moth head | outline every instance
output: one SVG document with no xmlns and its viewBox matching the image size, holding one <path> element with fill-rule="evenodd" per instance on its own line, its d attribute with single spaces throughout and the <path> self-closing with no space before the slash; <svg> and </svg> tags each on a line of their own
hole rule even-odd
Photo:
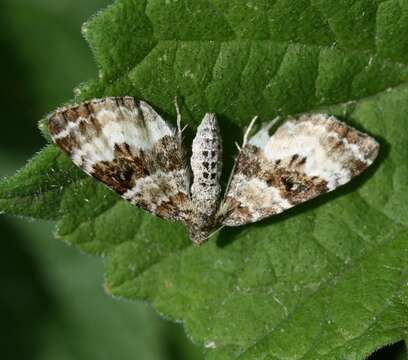
<svg viewBox="0 0 408 360">
<path fill-rule="evenodd" d="M 213 113 L 206 113 L 202 121 L 198 127 L 197 132 L 197 134 L 204 132 L 214 131 L 219 132 L 218 120 L 217 119 L 216 115 Z"/>
</svg>

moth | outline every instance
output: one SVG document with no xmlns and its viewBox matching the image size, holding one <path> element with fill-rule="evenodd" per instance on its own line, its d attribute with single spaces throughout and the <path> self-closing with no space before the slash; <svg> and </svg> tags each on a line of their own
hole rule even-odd
<svg viewBox="0 0 408 360">
<path fill-rule="evenodd" d="M 255 120 L 251 122 L 239 151 L 224 196 L 221 188 L 222 152 L 221 137 L 216 114 L 207 113 L 198 127 L 192 146 L 190 166 L 186 163 L 182 140 L 181 117 L 176 101 L 177 119 L 177 128 L 173 128 L 148 103 L 129 97 L 110 97 L 103 99 L 96 99 L 73 106 L 60 109 L 48 117 L 48 128 L 54 142 L 86 173 L 94 177 L 119 194 L 130 203 L 164 219 L 184 222 L 194 244 L 199 245 L 206 241 L 214 230 L 223 226 L 239 226 L 255 222 L 284 211 L 319 195 L 333 190 L 346 183 L 369 167 L 377 157 L 379 146 L 375 139 L 341 122 L 334 117 L 323 114 L 310 114 L 286 121 L 273 135 L 269 133 L 274 121 L 263 127 L 253 136 L 248 137 Z"/>
</svg>

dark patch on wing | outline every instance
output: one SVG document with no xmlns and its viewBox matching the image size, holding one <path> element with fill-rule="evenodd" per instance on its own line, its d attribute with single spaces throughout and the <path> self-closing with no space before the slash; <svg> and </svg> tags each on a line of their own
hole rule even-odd
<svg viewBox="0 0 408 360">
<path fill-rule="evenodd" d="M 58 135 L 67 128 L 70 123 L 78 124 L 80 134 L 85 138 L 96 137 L 101 136 L 102 125 L 101 124 L 94 115 L 98 109 L 103 108 L 113 111 L 117 108 L 117 103 L 131 111 L 135 109 L 136 104 L 133 98 L 129 97 L 122 98 L 118 97 L 114 98 L 98 99 L 89 101 L 76 105 L 58 110 L 49 117 L 48 122 L 48 129 L 50 134 L 53 138 Z M 61 147 L 64 152 L 70 155 L 74 149 L 78 148 L 79 144 L 77 137 L 78 136 L 71 133 L 64 138 L 54 139 L 57 145 Z M 121 116 L 118 116 L 117 121 L 121 120 Z M 84 118 L 88 121 L 83 121 Z"/>
<path fill-rule="evenodd" d="M 295 205 L 320 194 L 328 191 L 327 185 L 326 181 L 317 177 L 311 177 L 306 175 L 303 171 L 303 167 L 305 163 L 306 159 L 297 155 L 291 157 L 287 162 L 274 162 L 267 159 L 260 148 L 252 145 L 246 145 L 239 157 L 236 167 L 236 173 L 244 175 L 248 179 L 256 178 L 265 182 L 270 186 L 279 190 L 281 196 L 287 200 L 293 205 Z"/>
<path fill-rule="evenodd" d="M 220 219 L 219 222 L 223 222 L 228 217 L 228 226 L 232 226 L 245 224 L 253 222 L 253 215 L 248 207 L 242 205 L 240 201 L 230 196 L 227 196 L 224 201 L 228 209 L 227 213 L 222 215 L 224 219 Z"/>
<path fill-rule="evenodd" d="M 231 188 L 235 188 L 233 194 L 228 193 L 225 202 L 230 211 L 226 216 L 224 224 L 235 226 L 258 220 L 282 211 L 290 207 L 306 201 L 335 188 L 337 179 L 337 186 L 342 185 L 347 178 L 340 179 L 333 171 L 334 187 L 329 188 L 326 180 L 317 176 L 307 176 L 305 168 L 308 159 L 295 153 L 287 158 L 272 161 L 268 160 L 263 150 L 256 146 L 247 144 L 243 149 L 237 160 L 234 176 L 238 174 L 245 178 L 235 183 L 232 178 Z M 313 134 L 313 125 L 326 127 L 327 137 L 321 136 L 317 138 L 329 158 L 337 162 L 344 169 L 349 171 L 350 179 L 362 173 L 377 156 L 379 148 L 378 144 L 373 138 L 350 127 L 334 118 L 323 115 L 303 116 L 298 120 L 292 121 L 292 126 L 299 126 L 297 132 L 306 131 Z M 256 211 L 256 218 L 246 206 L 249 200 L 241 192 L 246 190 L 245 180 L 257 179 L 278 190 L 281 198 L 285 199 L 288 203 L 274 208 L 272 203 L 270 208 L 266 207 L 258 209 L 256 203 L 251 204 L 253 213 Z M 291 130 L 290 137 L 297 136 L 296 130 Z M 301 127 L 302 123 L 308 123 L 306 128 Z M 284 136 L 290 136 L 283 131 Z M 354 154 L 355 149 L 360 153 Z"/>
<path fill-rule="evenodd" d="M 189 201 L 188 196 L 184 193 L 180 192 L 175 195 L 170 197 L 169 201 L 161 203 L 158 207 L 154 212 L 157 216 L 167 219 L 171 219 L 172 218 L 176 220 L 180 220 L 185 219 L 188 215 L 189 209 L 187 209 L 186 205 Z"/>
<path fill-rule="evenodd" d="M 72 151 L 72 149 L 78 148 L 80 146 L 78 141 L 76 137 L 71 135 L 70 135 L 63 138 L 57 139 L 55 141 L 58 146 L 68 155 L 71 155 Z"/>
<path fill-rule="evenodd" d="M 182 170 L 184 166 L 181 147 L 176 138 L 169 136 L 165 136 L 159 141 L 148 151 L 140 150 L 137 154 L 133 154 L 130 149 L 128 144 L 115 144 L 115 159 L 111 161 L 105 161 L 99 162 L 93 165 L 92 175 L 122 195 L 127 191 L 133 188 L 138 180 L 160 171 L 164 173 L 177 170 Z"/>
<path fill-rule="evenodd" d="M 114 160 L 92 163 L 92 155 L 84 155 L 85 158 L 79 158 L 79 152 L 75 158 L 76 164 L 87 171 L 91 175 L 121 195 L 133 189 L 139 180 L 163 173 L 168 174 L 175 171 L 178 179 L 157 175 L 150 185 L 149 181 L 143 186 L 149 197 L 145 199 L 144 194 L 135 193 L 133 198 L 125 197 L 135 205 L 164 218 L 180 220 L 184 218 L 189 207 L 188 191 L 185 181 L 184 153 L 178 137 L 169 135 L 163 137 L 147 150 L 135 149 L 126 143 L 120 143 L 112 144 L 102 130 L 104 124 L 110 121 L 110 114 L 106 117 L 97 115 L 102 110 L 106 110 L 112 113 L 112 121 L 119 123 L 125 120 L 129 122 L 129 117 L 126 111 L 120 111 L 119 108 L 125 108 L 133 113 L 131 120 L 143 127 L 141 123 L 149 121 L 143 118 L 143 112 L 134 112 L 141 105 L 130 97 L 119 97 L 115 98 L 98 99 L 58 110 L 49 117 L 48 126 L 49 132 L 58 146 L 71 157 L 76 149 L 81 149 L 86 143 L 90 143 L 97 138 L 99 142 L 94 146 L 105 146 L 113 150 Z M 151 117 L 160 117 L 151 108 Z"/>
</svg>

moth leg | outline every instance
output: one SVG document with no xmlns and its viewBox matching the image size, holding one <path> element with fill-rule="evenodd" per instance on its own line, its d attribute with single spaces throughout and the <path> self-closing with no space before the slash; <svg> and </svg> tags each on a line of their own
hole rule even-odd
<svg viewBox="0 0 408 360">
<path fill-rule="evenodd" d="M 219 232 L 225 227 L 226 227 L 226 225 L 222 225 L 220 226 L 207 236 L 206 240 L 207 240 Z"/>
<path fill-rule="evenodd" d="M 182 140 L 182 135 L 184 131 L 188 128 L 189 124 L 186 124 L 182 129 L 181 126 L 181 113 L 180 108 L 178 103 L 178 99 L 177 95 L 174 99 L 175 109 L 176 107 L 177 119 L 177 131 L 180 142 L 181 144 Z"/>
<path fill-rule="evenodd" d="M 255 123 L 258 118 L 258 116 L 255 116 L 251 121 L 244 135 L 243 140 L 242 146 L 240 150 L 245 147 L 246 143 L 247 145 L 249 135 Z"/>
<path fill-rule="evenodd" d="M 279 123 L 280 117 L 281 116 L 278 116 L 275 118 L 268 124 L 263 128 L 267 131 L 268 131 L 273 127 L 275 126 L 278 121 Z"/>
<path fill-rule="evenodd" d="M 174 103 L 177 115 L 177 123 L 178 135 L 181 139 L 182 133 L 184 129 L 181 129 L 181 114 L 177 96 L 175 96 L 174 101 Z"/>
</svg>

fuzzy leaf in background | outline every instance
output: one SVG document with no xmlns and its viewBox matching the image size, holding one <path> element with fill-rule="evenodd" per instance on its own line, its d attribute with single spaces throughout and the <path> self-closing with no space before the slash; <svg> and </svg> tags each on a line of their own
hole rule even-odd
<svg viewBox="0 0 408 360">
<path fill-rule="evenodd" d="M 171 120 L 176 115 L 171 101 L 176 94 L 182 98 L 184 121 L 196 125 L 206 111 L 216 112 L 220 118 L 226 153 L 225 160 L 227 169 L 232 165 L 233 143 L 242 137 L 242 129 L 256 113 L 266 122 L 274 117 L 321 111 L 333 114 L 381 141 L 380 159 L 364 175 L 341 189 L 259 224 L 223 231 L 199 249 L 191 246 L 182 225 L 165 222 L 127 204 L 94 180 L 84 175 L 53 145 L 47 145 L 21 172 L 0 184 L 0 209 L 11 214 L 58 221 L 58 236 L 87 252 L 104 257 L 107 271 L 106 290 L 114 296 L 147 300 L 166 317 L 183 322 L 191 339 L 206 348 L 209 359 L 333 359 L 337 358 L 362 359 L 384 345 L 407 339 L 408 325 L 408 164 L 408 1 L 324 1 L 282 0 L 273 1 L 163 0 L 119 0 L 84 25 L 84 33 L 91 46 L 100 69 L 100 77 L 76 89 L 76 101 L 111 95 L 129 95 L 146 100 Z M 44 120 L 40 127 L 46 133 Z"/>
</svg>

